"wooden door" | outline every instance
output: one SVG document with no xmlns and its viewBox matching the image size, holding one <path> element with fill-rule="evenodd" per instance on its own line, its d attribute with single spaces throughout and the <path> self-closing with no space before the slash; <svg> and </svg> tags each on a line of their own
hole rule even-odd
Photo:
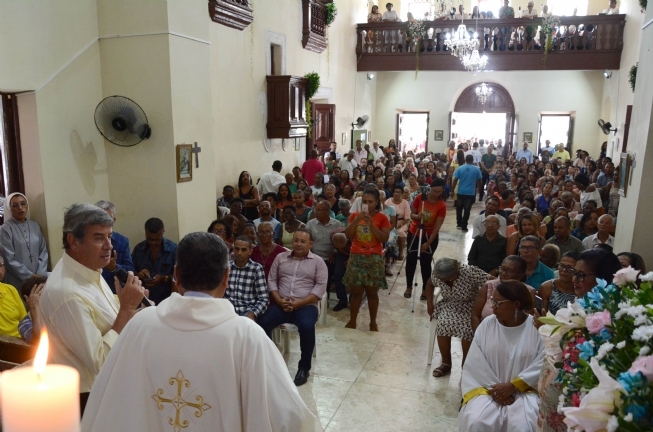
<svg viewBox="0 0 653 432">
<path fill-rule="evenodd" d="M 329 149 L 331 142 L 337 142 L 335 138 L 335 116 L 336 106 L 333 104 L 312 104 L 312 119 L 313 123 L 310 143 L 307 147 L 307 158 L 310 158 L 310 150 L 316 146 L 319 154 L 322 154 Z"/>
</svg>

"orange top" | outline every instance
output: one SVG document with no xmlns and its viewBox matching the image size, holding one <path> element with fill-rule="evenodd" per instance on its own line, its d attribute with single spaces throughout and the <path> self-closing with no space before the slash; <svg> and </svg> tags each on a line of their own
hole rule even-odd
<svg viewBox="0 0 653 432">
<path fill-rule="evenodd" d="M 439 217 L 446 217 L 446 213 L 447 209 L 445 201 L 439 200 L 434 203 L 429 203 L 428 201 L 424 201 L 424 211 L 426 215 L 423 221 L 424 227 L 428 236 L 432 235 L 436 222 Z M 413 201 L 412 208 L 416 210 L 418 213 L 422 211 L 422 199 L 421 194 L 418 194 Z M 410 225 L 409 230 L 413 235 L 416 234 L 419 226 L 419 222 L 413 220 Z"/>
<path fill-rule="evenodd" d="M 383 243 L 375 238 L 367 222 L 363 220 L 359 222 L 356 228 L 356 234 L 351 246 L 351 253 L 367 255 L 375 254 L 382 255 L 383 247 Z M 389 219 L 384 213 L 378 212 L 372 217 L 372 224 L 378 229 L 391 228 Z M 348 222 L 352 224 L 359 213 L 357 212 L 350 215 Z"/>
</svg>

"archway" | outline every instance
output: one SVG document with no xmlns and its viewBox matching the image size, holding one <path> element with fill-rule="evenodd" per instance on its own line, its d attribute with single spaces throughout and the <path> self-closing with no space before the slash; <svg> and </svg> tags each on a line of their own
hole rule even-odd
<svg viewBox="0 0 653 432">
<path fill-rule="evenodd" d="M 515 110 L 515 105 L 508 91 L 502 86 L 496 83 L 486 82 L 487 86 L 491 88 L 492 92 L 487 98 L 486 102 L 483 105 L 476 94 L 476 88 L 480 86 L 482 82 L 478 82 L 465 88 L 456 101 L 452 115 L 450 130 L 450 135 L 453 139 L 457 138 L 452 135 L 455 128 L 455 121 L 458 113 L 471 114 L 492 114 L 494 118 L 499 117 L 505 120 L 505 127 L 502 135 L 494 138 L 501 138 L 504 143 L 514 143 L 516 139 Z"/>
</svg>

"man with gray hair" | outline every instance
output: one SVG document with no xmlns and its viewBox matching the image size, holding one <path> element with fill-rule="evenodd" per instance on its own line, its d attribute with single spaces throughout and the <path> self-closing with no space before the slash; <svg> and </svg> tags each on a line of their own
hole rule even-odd
<svg viewBox="0 0 653 432">
<path fill-rule="evenodd" d="M 611 215 L 605 214 L 599 217 L 597 227 L 597 233 L 593 235 L 586 237 L 582 242 L 585 249 L 591 249 L 600 244 L 605 244 L 611 247 L 614 247 L 614 237 L 609 233 L 612 231 L 614 223 L 614 219 Z"/>
<path fill-rule="evenodd" d="M 350 178 L 353 177 L 353 169 L 359 166 L 358 162 L 354 159 L 355 154 L 354 150 L 350 150 L 346 156 L 346 157 L 340 159 L 339 164 L 340 170 L 345 170 L 349 172 Z"/>
<path fill-rule="evenodd" d="M 253 431 L 320 431 L 319 422 L 306 405 L 291 381 L 284 361 L 277 348 L 258 325 L 249 319 L 237 315 L 231 303 L 224 298 L 229 279 L 228 250 L 224 242 L 214 233 L 197 232 L 186 235 L 178 245 L 174 274 L 180 290 L 154 308 L 141 311 L 124 331 L 97 378 L 81 428 L 87 432 L 131 431 L 152 432 L 180 430 L 192 422 L 190 430 Z"/>
<path fill-rule="evenodd" d="M 134 268 L 131 256 L 131 251 L 128 238 L 113 230 L 111 237 L 111 241 L 113 249 L 109 264 L 103 269 L 102 276 L 107 283 L 110 289 L 115 293 L 114 282 L 114 272 L 120 269 L 127 271 L 134 271 Z M 101 200 L 95 204 L 105 211 L 112 219 L 114 225 L 116 220 L 115 206 L 111 201 Z"/>
<path fill-rule="evenodd" d="M 49 277 L 40 300 L 40 309 L 43 325 L 49 330 L 50 346 L 50 358 L 53 363 L 67 365 L 77 369 L 80 375 L 80 403 L 82 414 L 92 385 L 106 358 L 122 330 L 134 315 L 146 292 L 143 288 L 139 279 L 130 271 L 124 287 L 115 279 L 114 284 L 118 302 L 100 273 L 110 263 L 112 250 L 111 239 L 113 220 L 105 211 L 91 204 L 74 204 L 64 213 L 63 240 L 64 253 Z"/>
<path fill-rule="evenodd" d="M 541 284 L 549 280 L 554 279 L 554 272 L 539 260 L 542 246 L 540 238 L 530 235 L 522 238 L 518 250 L 519 256 L 523 258 L 527 264 L 526 274 L 527 278 L 525 283 L 533 287 L 538 290 Z"/>
<path fill-rule="evenodd" d="M 383 148 L 382 150 L 379 146 L 379 141 L 375 141 L 374 140 L 372 149 L 369 150 L 369 152 L 373 157 L 374 162 L 378 162 L 384 155 Z M 369 159 L 369 154 L 368 156 Z"/>
<path fill-rule="evenodd" d="M 522 18 L 534 18 L 538 17 L 538 13 L 537 10 L 534 6 L 534 2 L 533 1 L 529 1 L 526 9 L 522 10 L 521 15 Z"/>
</svg>

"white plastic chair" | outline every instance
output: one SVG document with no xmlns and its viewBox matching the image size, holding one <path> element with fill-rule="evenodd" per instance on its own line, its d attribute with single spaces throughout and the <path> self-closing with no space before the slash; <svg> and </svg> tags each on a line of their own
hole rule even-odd
<svg viewBox="0 0 653 432">
<path fill-rule="evenodd" d="M 428 360 L 427 364 L 430 365 L 432 364 L 432 361 L 435 343 L 436 337 L 438 320 L 434 316 L 430 323 L 430 336 L 428 356 Z M 437 304 L 441 296 L 439 288 L 434 294 L 434 304 Z"/>
<path fill-rule="evenodd" d="M 289 347 L 290 343 L 290 333 L 294 332 L 298 333 L 298 329 L 296 325 L 289 323 L 284 323 L 273 330 L 273 341 L 279 346 L 283 333 L 283 342 L 281 348 L 281 353 L 288 353 L 290 349 Z M 318 302 L 318 319 L 316 325 L 326 325 L 327 310 L 328 302 L 328 293 L 325 293 L 321 301 Z M 313 352 L 313 357 L 316 357 L 316 345 Z"/>
</svg>

